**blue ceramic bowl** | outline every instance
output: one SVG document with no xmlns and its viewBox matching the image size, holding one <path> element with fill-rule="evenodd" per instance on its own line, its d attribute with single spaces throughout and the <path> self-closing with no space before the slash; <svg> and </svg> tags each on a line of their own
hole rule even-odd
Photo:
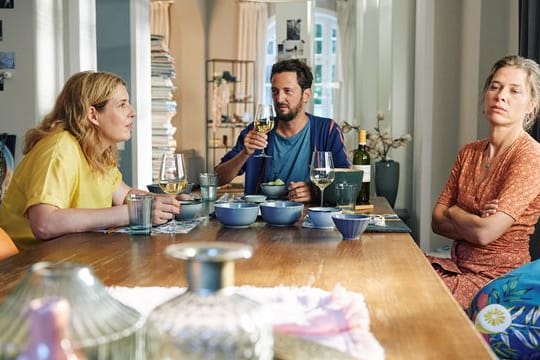
<svg viewBox="0 0 540 360">
<path fill-rule="evenodd" d="M 287 184 L 279 185 L 270 185 L 266 183 L 262 183 L 261 186 L 262 193 L 266 195 L 268 199 L 279 199 L 283 197 L 287 192 L 288 185 Z"/>
<path fill-rule="evenodd" d="M 342 211 L 342 209 L 337 207 L 311 207 L 307 209 L 310 222 L 317 228 L 334 228 L 334 223 L 332 220 L 332 216 L 336 214 L 340 214 Z"/>
<path fill-rule="evenodd" d="M 273 201 L 271 202 L 267 202 L 260 205 L 261 213 L 263 220 L 269 224 L 277 226 L 288 226 L 294 224 L 301 217 L 304 206 L 303 203 L 288 201 Z"/>
<path fill-rule="evenodd" d="M 179 214 L 177 214 L 175 218 L 180 221 L 186 220 L 190 220 L 200 215 L 202 208 L 202 202 L 197 200 L 192 200 L 194 201 L 180 201 L 181 205 L 181 210 Z"/>
<path fill-rule="evenodd" d="M 236 227 L 238 228 L 247 227 L 256 221 L 259 210 L 259 205 L 251 203 L 234 203 L 217 203 L 214 205 L 215 215 L 218 220 L 224 225 L 228 227 Z"/>
<path fill-rule="evenodd" d="M 366 229 L 369 223 L 370 218 L 369 215 L 361 214 L 336 214 L 331 217 L 336 227 L 341 234 L 344 240 L 351 240 L 358 239 L 360 236 Z"/>
</svg>

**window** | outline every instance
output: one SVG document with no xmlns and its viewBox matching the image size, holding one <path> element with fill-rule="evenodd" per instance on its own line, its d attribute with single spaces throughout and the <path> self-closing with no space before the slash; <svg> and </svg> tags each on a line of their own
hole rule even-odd
<svg viewBox="0 0 540 360">
<path fill-rule="evenodd" d="M 314 107 L 314 114 L 320 116 L 333 118 L 333 108 L 337 45 L 337 39 L 338 35 L 337 26 L 337 17 L 335 12 L 320 9 L 316 9 L 314 14 L 313 45 L 313 52 L 314 56 L 312 68 L 314 79 L 312 87 L 313 95 L 312 99 Z M 269 20 L 267 32 L 267 39 L 268 39 L 265 63 L 265 101 L 271 101 L 271 91 L 270 76 L 272 64 L 277 60 L 276 31 L 275 16 Z"/>
</svg>

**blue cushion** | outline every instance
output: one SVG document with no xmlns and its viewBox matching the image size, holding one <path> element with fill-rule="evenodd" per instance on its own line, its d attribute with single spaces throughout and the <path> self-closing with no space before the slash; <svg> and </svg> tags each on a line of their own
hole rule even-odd
<svg viewBox="0 0 540 360">
<path fill-rule="evenodd" d="M 540 259 L 522 266 L 507 274 L 488 283 L 474 297 L 469 308 L 469 315 L 492 349 L 498 357 L 506 359 L 540 359 Z"/>
</svg>

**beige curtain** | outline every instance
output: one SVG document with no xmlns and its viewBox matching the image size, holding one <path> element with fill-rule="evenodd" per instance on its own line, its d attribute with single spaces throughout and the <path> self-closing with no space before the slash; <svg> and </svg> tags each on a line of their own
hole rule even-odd
<svg viewBox="0 0 540 360">
<path fill-rule="evenodd" d="M 172 2 L 171 0 L 156 0 L 151 2 L 151 34 L 164 36 L 164 41 L 167 46 L 169 46 L 170 28 L 170 20 L 169 9 Z"/>
<path fill-rule="evenodd" d="M 239 26 L 238 59 L 243 60 L 255 60 L 255 79 L 245 79 L 248 81 L 255 81 L 256 90 L 255 99 L 264 99 L 264 67 L 267 36 L 268 8 L 266 3 L 239 2 Z"/>
<path fill-rule="evenodd" d="M 353 125 L 359 125 L 357 122 L 354 105 L 356 100 L 355 83 L 355 51 L 354 53 L 356 38 L 356 12 L 355 5 L 356 1 L 338 0 L 337 5 L 338 36 L 339 42 L 337 57 L 337 80 L 339 84 L 339 88 L 336 92 L 336 96 L 334 112 L 334 119 L 339 123 L 346 121 Z"/>
</svg>

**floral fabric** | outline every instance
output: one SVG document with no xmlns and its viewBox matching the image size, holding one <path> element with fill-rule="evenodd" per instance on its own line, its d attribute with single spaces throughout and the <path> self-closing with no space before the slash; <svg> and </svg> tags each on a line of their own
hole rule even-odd
<svg viewBox="0 0 540 360">
<path fill-rule="evenodd" d="M 501 237 L 485 246 L 480 246 L 464 241 L 454 241 L 451 253 L 451 259 L 443 259 L 429 256 L 428 258 L 445 283 L 450 289 L 462 307 L 466 309 L 475 293 L 489 281 L 498 277 L 530 261 L 529 248 L 529 240 L 540 213 L 540 144 L 524 132 L 501 157 L 488 176 L 482 179 L 482 174 L 485 170 L 482 154 L 488 143 L 487 139 L 470 143 L 460 150 L 445 188 L 437 202 L 447 206 L 457 205 L 470 213 L 479 214 L 485 203 L 495 198 L 499 199 L 498 211 L 505 212 L 516 221 Z"/>
<path fill-rule="evenodd" d="M 469 316 L 497 356 L 503 359 L 540 359 L 540 260 L 527 264 L 501 277 L 490 282 L 479 291 L 473 299 L 468 310 Z"/>
</svg>

